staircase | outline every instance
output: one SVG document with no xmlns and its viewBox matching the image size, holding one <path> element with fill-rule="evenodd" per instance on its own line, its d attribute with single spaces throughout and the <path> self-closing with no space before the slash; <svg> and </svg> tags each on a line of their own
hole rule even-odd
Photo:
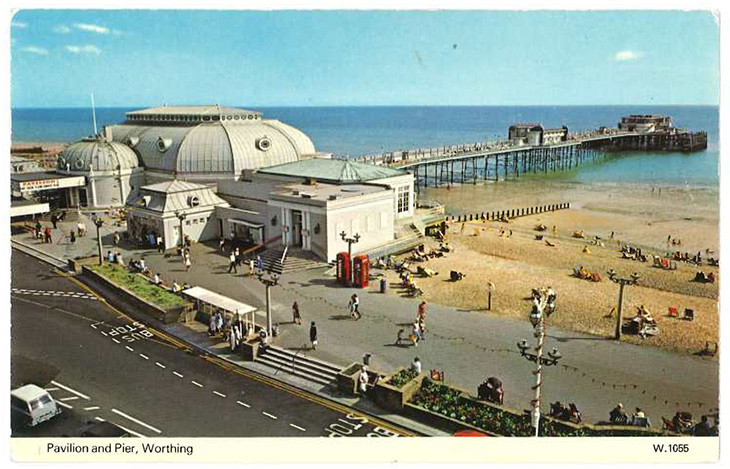
<svg viewBox="0 0 730 469">
<path fill-rule="evenodd" d="M 283 263 L 282 262 L 285 246 L 276 246 L 265 250 L 260 253 L 264 266 L 264 270 L 279 274 L 289 273 L 330 266 L 330 264 L 320 260 L 310 252 L 297 249 L 289 249 Z"/>
<path fill-rule="evenodd" d="M 339 367 L 313 358 L 304 356 L 295 352 L 274 346 L 268 346 L 256 357 L 255 362 L 268 366 L 276 370 L 294 375 L 322 385 L 328 385 L 335 381 L 337 373 L 341 371 Z"/>
</svg>

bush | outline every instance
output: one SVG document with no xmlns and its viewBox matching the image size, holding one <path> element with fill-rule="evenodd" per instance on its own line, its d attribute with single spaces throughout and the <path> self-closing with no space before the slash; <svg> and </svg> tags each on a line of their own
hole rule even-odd
<svg viewBox="0 0 730 469">
<path fill-rule="evenodd" d="M 123 287 L 143 299 L 163 309 L 167 309 L 179 306 L 184 306 L 189 303 L 182 298 L 158 286 L 151 283 L 139 275 L 130 273 L 127 269 L 121 266 L 105 263 L 101 266 L 97 265 L 89 265 L 88 267 L 98 274 L 106 278 L 113 283 Z"/>
<path fill-rule="evenodd" d="M 414 370 L 410 368 L 408 368 L 400 371 L 394 375 L 388 380 L 388 384 L 399 389 L 403 387 L 403 386 L 417 377 L 418 373 Z"/>
</svg>

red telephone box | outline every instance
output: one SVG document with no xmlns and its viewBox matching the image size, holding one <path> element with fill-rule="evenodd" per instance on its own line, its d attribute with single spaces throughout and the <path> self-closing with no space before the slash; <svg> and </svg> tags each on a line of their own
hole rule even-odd
<svg viewBox="0 0 730 469">
<path fill-rule="evenodd" d="M 361 288 L 366 288 L 369 284 L 369 260 L 367 255 L 358 255 L 353 260 L 353 282 L 354 286 Z"/>
<path fill-rule="evenodd" d="M 345 285 L 349 284 L 350 274 L 350 261 L 349 256 L 347 252 L 339 252 L 336 257 L 337 273 L 337 281 Z"/>
</svg>

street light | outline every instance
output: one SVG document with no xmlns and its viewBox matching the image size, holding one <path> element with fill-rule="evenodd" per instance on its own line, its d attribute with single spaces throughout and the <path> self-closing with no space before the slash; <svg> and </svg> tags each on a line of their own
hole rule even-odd
<svg viewBox="0 0 730 469">
<path fill-rule="evenodd" d="M 518 342 L 517 346 L 522 356 L 528 360 L 537 364 L 537 368 L 533 373 L 536 377 L 536 384 L 532 388 L 535 392 L 534 398 L 531 402 L 533 409 L 531 415 L 531 423 L 535 430 L 535 436 L 539 437 L 540 406 L 542 379 L 542 370 L 543 366 L 555 366 L 562 357 L 556 346 L 552 348 L 547 357 L 543 357 L 543 350 L 545 334 L 545 316 L 544 312 L 547 307 L 554 309 L 554 303 L 550 305 L 547 294 L 542 294 L 534 306 L 529 316 L 529 320 L 535 329 L 534 335 L 537 339 L 536 353 L 531 353 L 527 351 L 531 348 L 525 339 Z"/>
<path fill-rule="evenodd" d="M 267 326 L 267 337 L 273 337 L 273 330 L 271 308 L 271 296 L 270 291 L 271 287 L 278 285 L 279 277 L 275 274 L 271 274 L 271 272 L 268 272 L 269 278 L 264 277 L 264 273 L 260 270 L 257 275 L 259 281 L 266 286 L 266 304 Z"/>
<path fill-rule="evenodd" d="M 353 283 L 354 274 L 353 269 L 352 248 L 352 244 L 359 242 L 360 236 L 357 232 L 353 237 L 348 237 L 344 229 L 340 234 L 342 240 L 348 243 L 348 257 L 350 266 L 349 267 L 349 277 L 347 280 L 350 285 Z"/>
<path fill-rule="evenodd" d="M 633 272 L 630 276 L 630 278 L 618 277 L 615 270 L 612 267 L 607 273 L 610 280 L 619 284 L 619 290 L 618 311 L 615 332 L 615 340 L 620 341 L 622 333 L 622 324 L 623 290 L 625 285 L 636 285 L 640 277 L 637 272 Z"/>
<path fill-rule="evenodd" d="M 181 253 L 184 249 L 184 239 L 183 226 L 183 222 L 186 218 L 186 214 L 181 212 L 175 212 L 175 216 L 176 216 L 180 223 L 179 227 L 180 235 L 180 245 Z"/>
<path fill-rule="evenodd" d="M 96 227 L 97 240 L 98 250 L 99 262 L 99 266 L 103 266 L 103 250 L 102 239 L 100 234 L 100 230 L 104 222 L 103 220 L 95 216 L 93 219 L 94 224 Z"/>
</svg>

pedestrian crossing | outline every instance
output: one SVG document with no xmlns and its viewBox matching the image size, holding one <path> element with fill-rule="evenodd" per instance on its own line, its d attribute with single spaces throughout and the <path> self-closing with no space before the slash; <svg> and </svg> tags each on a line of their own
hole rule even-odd
<svg viewBox="0 0 730 469">
<path fill-rule="evenodd" d="M 62 297 L 84 299 L 97 300 L 97 297 L 91 294 L 83 292 L 55 291 L 37 290 L 29 289 L 11 288 L 11 294 L 28 295 L 39 296 Z"/>
</svg>

